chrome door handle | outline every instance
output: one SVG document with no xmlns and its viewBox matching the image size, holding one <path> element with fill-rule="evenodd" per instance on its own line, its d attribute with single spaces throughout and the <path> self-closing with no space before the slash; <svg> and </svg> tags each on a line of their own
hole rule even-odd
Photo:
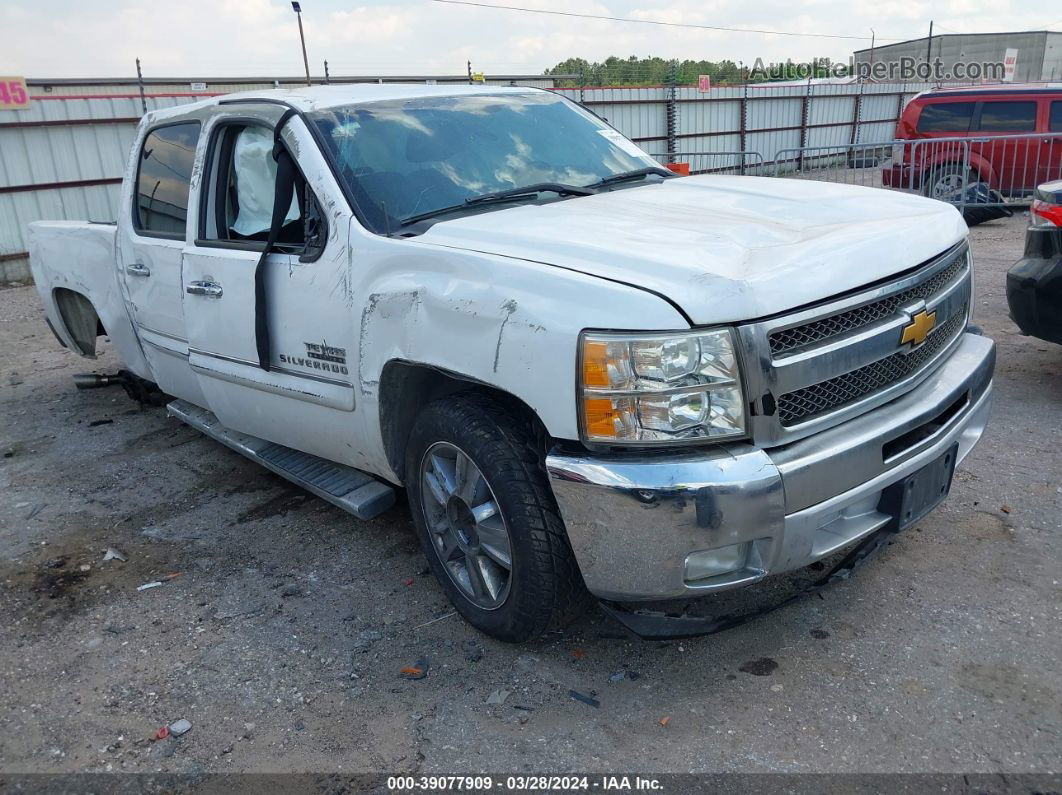
<svg viewBox="0 0 1062 795">
<path fill-rule="evenodd" d="M 222 286 L 216 282 L 206 281 L 193 281 L 186 286 L 186 293 L 193 295 L 201 295 L 211 297 L 221 297 L 223 293 Z"/>
<path fill-rule="evenodd" d="M 147 277 L 150 276 L 150 269 L 141 263 L 136 263 L 125 266 L 127 274 L 135 276 Z"/>
</svg>

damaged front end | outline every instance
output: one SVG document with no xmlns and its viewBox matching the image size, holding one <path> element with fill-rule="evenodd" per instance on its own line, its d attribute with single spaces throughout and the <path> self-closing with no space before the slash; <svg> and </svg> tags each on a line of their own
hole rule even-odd
<svg viewBox="0 0 1062 795">
<path fill-rule="evenodd" d="M 624 603 L 602 600 L 598 603 L 605 613 L 643 640 L 674 640 L 714 634 L 740 626 L 850 578 L 855 571 L 889 544 L 900 531 L 896 525 L 883 528 L 849 548 L 843 550 L 800 571 L 769 578 L 747 588 L 723 592 L 704 599 L 655 603 Z"/>
<path fill-rule="evenodd" d="M 652 452 L 599 452 L 559 447 L 547 454 L 546 468 L 586 586 L 618 620 L 645 637 L 679 637 L 711 633 L 732 627 L 785 603 L 789 597 L 778 592 L 773 600 L 724 608 L 718 597 L 761 583 L 768 590 L 792 579 L 774 575 L 815 576 L 790 594 L 818 589 L 845 577 L 898 532 L 919 522 L 948 495 L 955 466 L 972 450 L 986 427 L 991 401 L 995 348 L 992 340 L 974 333 L 961 333 L 954 349 L 922 382 L 902 396 L 818 433 L 781 445 L 763 448 L 749 442 Z M 659 608 L 663 602 L 689 602 L 702 596 L 701 605 Z M 705 605 L 715 613 L 708 618 L 697 614 Z M 828 573 L 819 577 L 813 566 Z"/>
</svg>

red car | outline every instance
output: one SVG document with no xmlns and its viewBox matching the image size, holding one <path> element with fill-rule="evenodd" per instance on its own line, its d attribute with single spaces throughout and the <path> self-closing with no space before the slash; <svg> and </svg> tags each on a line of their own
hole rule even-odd
<svg viewBox="0 0 1062 795">
<path fill-rule="evenodd" d="M 882 181 L 885 187 L 917 190 L 933 198 L 944 198 L 975 182 L 984 182 L 1010 199 L 1030 196 L 1038 184 L 1062 178 L 1062 84 L 1018 84 L 936 89 L 919 94 L 907 104 L 898 122 L 895 137 L 899 141 L 912 141 L 894 145 L 891 161 L 883 167 Z"/>
</svg>

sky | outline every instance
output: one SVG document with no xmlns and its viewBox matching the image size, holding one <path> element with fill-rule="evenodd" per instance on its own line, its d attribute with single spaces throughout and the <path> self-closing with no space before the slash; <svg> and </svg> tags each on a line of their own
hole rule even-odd
<svg viewBox="0 0 1062 795">
<path fill-rule="evenodd" d="M 497 74 L 536 74 L 570 56 L 599 61 L 611 55 L 755 62 L 805 61 L 824 56 L 846 63 L 853 50 L 869 47 L 872 27 L 879 43 L 925 36 L 931 18 L 938 34 L 1051 29 L 1062 31 L 1062 6 L 1040 0 L 759 0 L 753 3 L 724 0 L 589 0 L 576 4 L 559 0 L 476 0 L 482 2 L 638 19 L 860 37 L 865 39 L 835 39 L 697 30 L 563 17 L 438 3 L 429 0 L 301 0 L 311 72 L 320 75 L 325 58 L 333 75 L 462 74 L 469 59 L 475 71 Z M 145 77 L 294 76 L 303 72 L 296 19 L 288 0 L 0 0 L 0 19 L 5 20 L 0 51 L 0 74 L 45 77 L 126 77 L 135 75 L 135 58 L 141 58 Z"/>
</svg>

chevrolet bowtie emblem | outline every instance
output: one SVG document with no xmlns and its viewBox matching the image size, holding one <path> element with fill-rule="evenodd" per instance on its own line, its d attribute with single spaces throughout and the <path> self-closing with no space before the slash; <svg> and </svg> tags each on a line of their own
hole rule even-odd
<svg viewBox="0 0 1062 795">
<path fill-rule="evenodd" d="M 912 321 L 902 329 L 901 344 L 911 343 L 915 347 L 923 343 L 936 324 L 936 312 L 927 312 L 924 309 L 913 316 Z"/>
</svg>

